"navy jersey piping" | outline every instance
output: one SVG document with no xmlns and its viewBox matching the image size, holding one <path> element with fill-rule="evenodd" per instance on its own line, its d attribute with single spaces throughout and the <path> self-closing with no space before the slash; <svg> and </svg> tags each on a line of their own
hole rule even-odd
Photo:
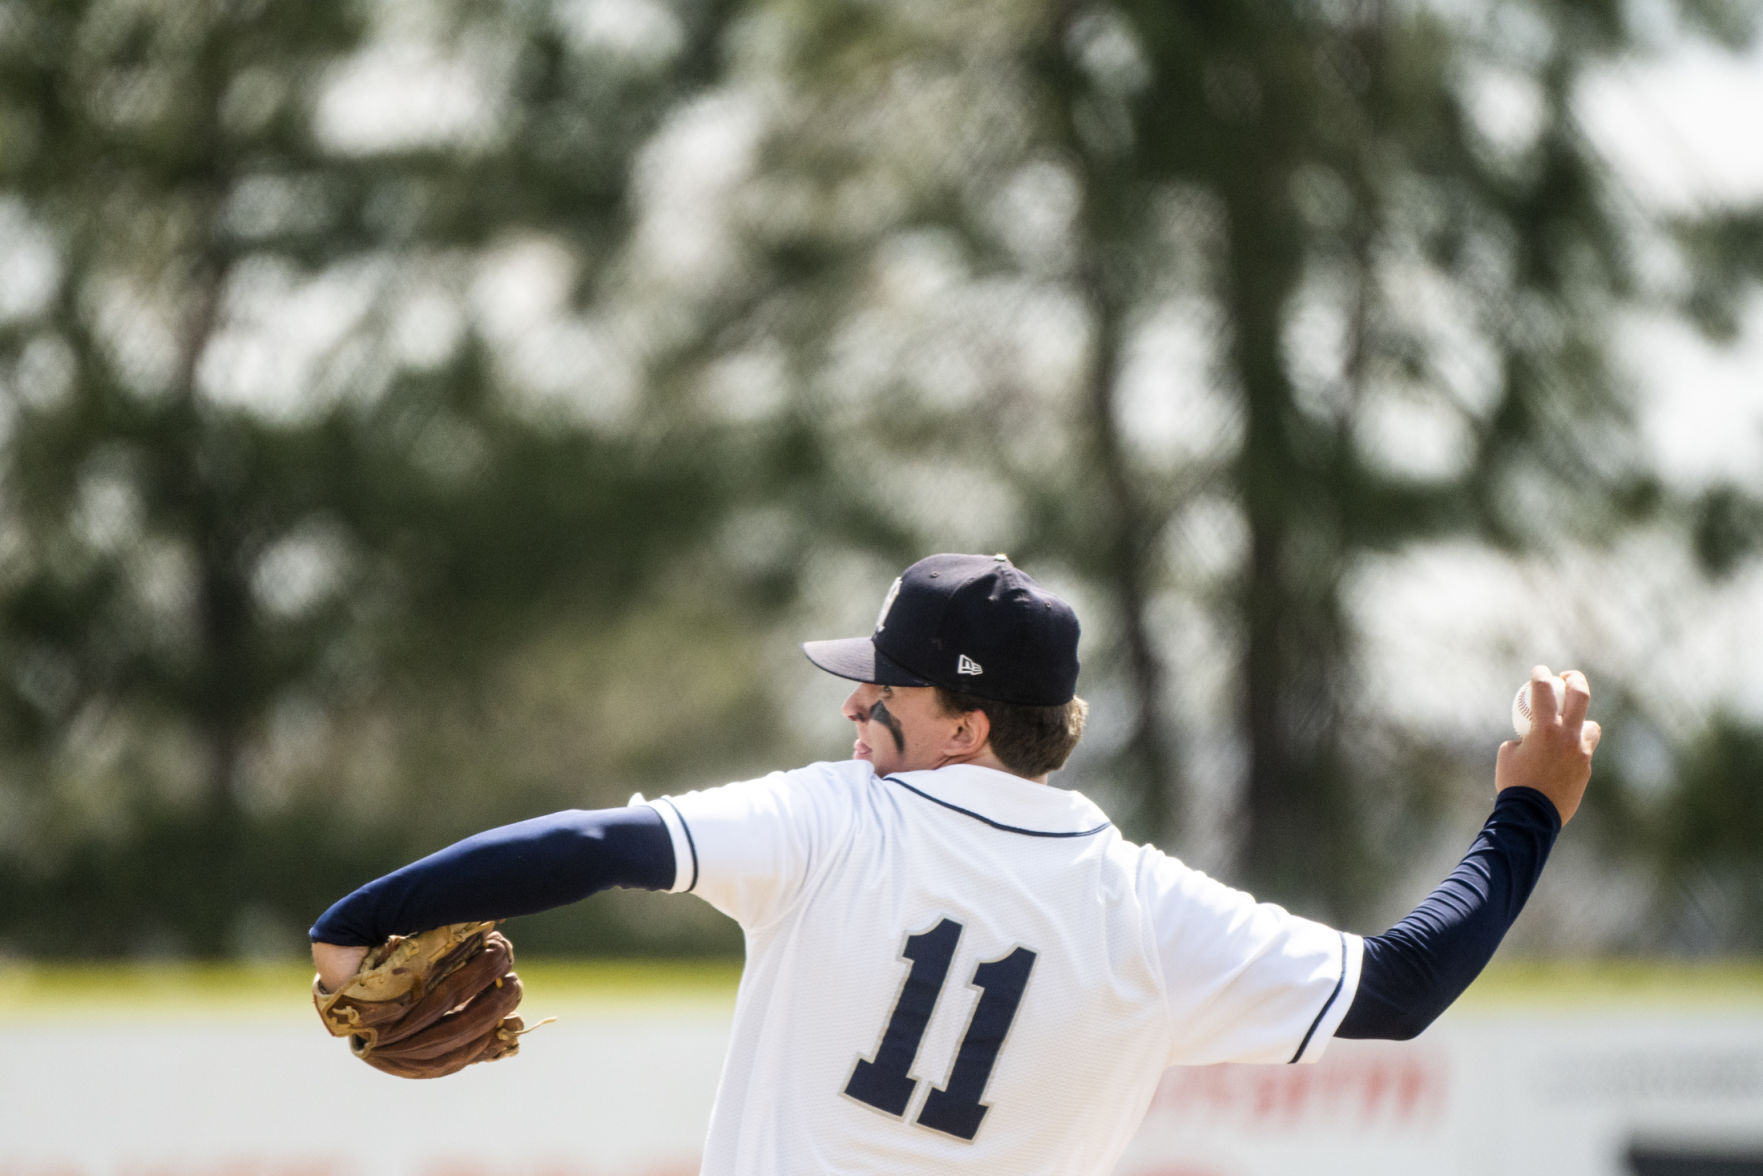
<svg viewBox="0 0 1763 1176">
<path fill-rule="evenodd" d="M 1341 937 L 1341 969 L 1335 986 L 1329 998 L 1318 1013 L 1288 1064 L 1297 1063 L 1302 1057 L 1312 1038 L 1328 1011 L 1339 997 L 1343 988 L 1347 966 L 1347 942 L 1344 933 Z"/>
<path fill-rule="evenodd" d="M 667 803 L 674 812 L 684 832 L 692 858 L 692 874 L 691 881 L 682 893 L 689 893 L 695 889 L 699 874 L 699 862 L 694 840 L 689 825 L 677 808 L 669 798 L 660 798 L 662 802 Z"/>
<path fill-rule="evenodd" d="M 1106 821 L 1090 829 L 1070 832 L 1059 832 L 1028 829 L 1004 824 L 973 811 L 943 800 L 916 788 L 896 777 L 888 776 L 884 779 L 936 804 L 969 817 L 998 830 L 1027 836 L 1051 838 L 1073 838 L 1091 836 L 1112 826 Z"/>
</svg>

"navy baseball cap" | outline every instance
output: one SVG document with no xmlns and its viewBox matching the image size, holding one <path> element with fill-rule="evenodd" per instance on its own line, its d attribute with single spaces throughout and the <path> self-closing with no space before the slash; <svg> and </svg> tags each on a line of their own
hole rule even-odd
<svg viewBox="0 0 1763 1176">
<path fill-rule="evenodd" d="M 862 682 L 898 686 L 934 686 L 1009 703 L 1044 706 L 1062 705 L 1074 698 L 1079 666 L 1077 654 L 1079 624 L 1072 607 L 1012 564 L 1006 556 L 939 554 L 920 560 L 905 571 L 889 590 L 872 636 L 805 642 L 801 648 L 814 664 L 835 675 Z"/>
</svg>

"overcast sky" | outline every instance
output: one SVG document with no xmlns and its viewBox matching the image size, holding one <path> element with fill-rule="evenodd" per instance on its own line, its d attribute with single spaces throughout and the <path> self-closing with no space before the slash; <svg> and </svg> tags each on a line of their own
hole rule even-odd
<svg viewBox="0 0 1763 1176">
<path fill-rule="evenodd" d="M 1683 212 L 1763 200 L 1763 45 L 1740 57 L 1698 45 L 1685 48 L 1666 61 L 1615 68 L 1588 90 L 1583 116 L 1587 129 L 1638 198 L 1659 209 Z M 1627 337 L 1634 371 L 1647 393 L 1646 435 L 1664 472 L 1681 482 L 1696 483 L 1726 476 L 1763 489 L 1763 296 L 1753 300 L 1744 337 L 1734 346 L 1712 347 L 1681 325 L 1643 324 Z"/>
</svg>

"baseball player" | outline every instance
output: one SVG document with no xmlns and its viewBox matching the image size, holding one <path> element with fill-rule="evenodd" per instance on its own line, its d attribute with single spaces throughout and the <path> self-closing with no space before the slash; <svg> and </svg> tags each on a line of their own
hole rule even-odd
<svg viewBox="0 0 1763 1176">
<path fill-rule="evenodd" d="M 856 733 L 852 757 L 607 811 L 558 813 L 479 834 L 363 887 L 328 910 L 311 931 L 321 988 L 348 982 L 366 949 L 394 933 L 545 910 L 614 885 L 696 894 L 742 924 L 747 949 L 731 1039 L 704 1153 L 704 1173 L 761 1176 L 801 1173 L 1110 1173 L 1136 1129 L 1165 1067 L 1219 1062 L 1313 1063 L 1332 1037 L 1412 1038 L 1448 1006 L 1484 966 L 1531 891 L 1560 827 L 1578 808 L 1599 736 L 1584 675 L 1568 671 L 1562 698 L 1542 666 L 1532 674 L 1533 730 L 1499 749 L 1494 810 L 1461 865 L 1408 916 L 1385 934 L 1360 938 L 1253 900 L 1151 847 L 1129 843 L 1083 794 L 1047 783 L 1080 739 L 1087 707 L 1077 696 L 1079 622 L 1069 606 L 1001 556 L 936 555 L 912 565 L 889 589 L 872 635 L 803 645 L 814 664 L 855 684 L 842 706 Z"/>
</svg>

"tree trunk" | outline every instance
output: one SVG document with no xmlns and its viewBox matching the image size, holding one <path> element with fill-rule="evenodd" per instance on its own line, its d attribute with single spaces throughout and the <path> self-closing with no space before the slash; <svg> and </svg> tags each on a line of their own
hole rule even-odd
<svg viewBox="0 0 1763 1176">
<path fill-rule="evenodd" d="M 1230 353 L 1245 405 L 1245 437 L 1236 477 L 1250 537 L 1242 605 L 1245 633 L 1241 704 L 1242 726 L 1248 741 L 1248 772 L 1241 830 L 1244 880 L 1261 898 L 1299 904 L 1309 913 L 1336 916 L 1348 908 L 1351 870 L 1350 819 L 1338 754 L 1338 691 L 1346 669 L 1339 597 L 1343 552 L 1326 471 L 1333 436 L 1324 424 L 1305 421 L 1285 366 L 1283 328 L 1287 306 L 1300 278 L 1303 257 L 1300 232 L 1280 196 L 1288 187 L 1282 167 L 1263 164 L 1250 182 L 1226 191 L 1229 248 L 1226 296 L 1234 329 Z"/>
<path fill-rule="evenodd" d="M 1141 494 L 1121 439 L 1116 401 L 1123 336 L 1123 301 L 1107 269 L 1107 250 L 1091 237 L 1083 278 L 1094 330 L 1085 401 L 1089 437 L 1105 510 L 1099 524 L 1100 579 L 1112 597 L 1134 699 L 1134 721 L 1123 759 L 1137 804 L 1129 822 L 1134 834 L 1154 841 L 1172 837 L 1180 783 L 1176 749 L 1165 715 L 1166 671 L 1146 615 L 1156 574 L 1156 523 Z"/>
</svg>

